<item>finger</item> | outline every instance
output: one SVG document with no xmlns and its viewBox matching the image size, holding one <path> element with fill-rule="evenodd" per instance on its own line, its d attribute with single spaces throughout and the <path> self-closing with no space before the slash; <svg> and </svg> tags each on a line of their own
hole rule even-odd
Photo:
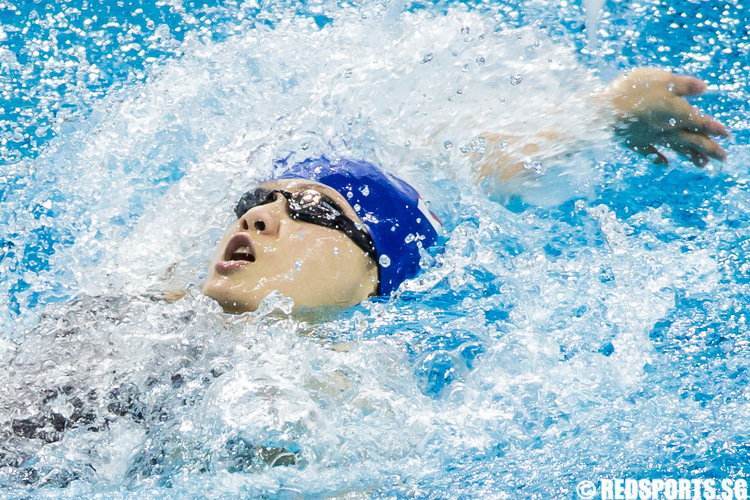
<svg viewBox="0 0 750 500">
<path fill-rule="evenodd" d="M 701 113 L 695 108 L 691 106 L 692 113 L 689 117 L 682 120 L 680 124 L 680 127 L 688 131 L 714 136 L 728 137 L 729 135 L 725 125 L 712 117 Z"/>
<path fill-rule="evenodd" d="M 708 157 L 695 150 L 683 145 L 672 145 L 672 149 L 677 152 L 680 156 L 694 164 L 699 167 L 704 167 L 709 161 Z"/>
<path fill-rule="evenodd" d="M 672 81 L 672 91 L 678 96 L 683 96 L 683 97 L 699 95 L 705 92 L 707 88 L 705 82 L 697 78 L 689 76 L 683 76 L 675 75 Z"/>
<path fill-rule="evenodd" d="M 669 115 L 668 122 L 672 126 L 700 134 L 726 137 L 729 135 L 725 127 L 722 123 L 707 115 L 701 114 L 699 110 L 690 104 L 682 98 L 674 97 L 669 102 Z"/>
<path fill-rule="evenodd" d="M 648 156 L 652 155 L 656 157 L 652 160 L 656 164 L 668 165 L 668 161 L 666 157 L 653 145 L 648 145 L 648 155 L 643 156 Z"/>
<path fill-rule="evenodd" d="M 672 149 L 684 158 L 699 167 L 703 167 L 709 163 L 710 159 L 709 155 L 692 147 L 688 144 L 671 144 Z"/>
<path fill-rule="evenodd" d="M 710 159 L 708 156 L 697 151 L 692 151 L 690 158 L 693 163 L 694 164 L 699 167 L 705 167 L 709 163 Z"/>
<path fill-rule="evenodd" d="M 706 156 L 722 161 L 726 161 L 726 151 L 717 143 L 709 137 L 703 134 L 695 133 L 687 131 L 682 131 L 677 134 L 677 140 L 680 145 L 700 153 Z"/>
<path fill-rule="evenodd" d="M 626 142 L 626 146 L 633 151 L 643 157 L 651 160 L 653 163 L 658 164 L 668 165 L 668 159 L 652 144 L 635 144 L 630 142 Z"/>
<path fill-rule="evenodd" d="M 683 128 L 688 128 L 692 131 L 714 136 L 729 137 L 729 133 L 725 125 L 712 117 L 711 116 L 699 114 L 695 121 L 697 122 L 693 128 L 685 127 Z"/>
</svg>

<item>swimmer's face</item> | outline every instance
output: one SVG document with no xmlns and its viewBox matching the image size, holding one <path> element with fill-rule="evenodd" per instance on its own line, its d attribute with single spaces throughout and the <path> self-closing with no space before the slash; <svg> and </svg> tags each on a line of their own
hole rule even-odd
<svg viewBox="0 0 750 500">
<path fill-rule="evenodd" d="M 378 273 L 376 263 L 342 231 L 291 218 L 285 196 L 277 195 L 274 201 L 253 207 L 228 228 L 218 245 L 210 264 L 203 292 L 218 302 L 227 313 L 254 311 L 268 294 L 275 290 L 294 300 L 295 309 L 329 307 L 344 309 L 359 303 L 376 294 Z M 362 223 L 348 202 L 334 189 L 316 182 L 297 179 L 284 179 L 263 183 L 260 187 L 270 190 L 282 190 L 295 193 L 311 188 L 331 198 L 343 210 L 344 215 L 356 222 Z"/>
</svg>

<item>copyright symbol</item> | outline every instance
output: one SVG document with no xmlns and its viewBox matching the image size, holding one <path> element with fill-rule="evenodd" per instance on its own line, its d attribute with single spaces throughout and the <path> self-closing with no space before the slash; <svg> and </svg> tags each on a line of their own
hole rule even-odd
<svg viewBox="0 0 750 500">
<path fill-rule="evenodd" d="M 595 496 L 596 492 L 596 487 L 593 481 L 584 480 L 578 483 L 576 490 L 579 497 L 584 500 L 590 500 Z"/>
</svg>

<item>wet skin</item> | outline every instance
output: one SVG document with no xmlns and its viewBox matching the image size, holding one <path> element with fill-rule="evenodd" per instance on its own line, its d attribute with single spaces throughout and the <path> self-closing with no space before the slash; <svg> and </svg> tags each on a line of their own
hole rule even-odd
<svg viewBox="0 0 750 500">
<path fill-rule="evenodd" d="M 263 299 L 275 290 L 294 300 L 294 310 L 324 308 L 344 309 L 357 304 L 377 293 L 377 264 L 343 232 L 314 224 L 291 219 L 286 199 L 279 194 L 274 201 L 251 209 L 229 227 L 219 243 L 210 263 L 203 293 L 217 301 L 227 313 L 239 313 L 256 310 Z M 328 186 L 304 179 L 284 179 L 263 183 L 259 187 L 297 192 L 312 188 L 333 199 L 342 209 L 345 215 L 356 222 L 361 223 L 355 212 L 342 195 Z"/>
</svg>

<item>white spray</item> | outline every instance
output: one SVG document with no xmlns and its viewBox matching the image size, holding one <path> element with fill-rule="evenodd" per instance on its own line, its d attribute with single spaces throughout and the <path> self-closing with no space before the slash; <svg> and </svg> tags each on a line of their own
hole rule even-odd
<svg viewBox="0 0 750 500">
<path fill-rule="evenodd" d="M 584 8 L 586 11 L 586 19 L 585 24 L 589 42 L 589 49 L 592 53 L 596 51 L 596 35 L 599 15 L 606 0 L 582 0 Z"/>
</svg>

